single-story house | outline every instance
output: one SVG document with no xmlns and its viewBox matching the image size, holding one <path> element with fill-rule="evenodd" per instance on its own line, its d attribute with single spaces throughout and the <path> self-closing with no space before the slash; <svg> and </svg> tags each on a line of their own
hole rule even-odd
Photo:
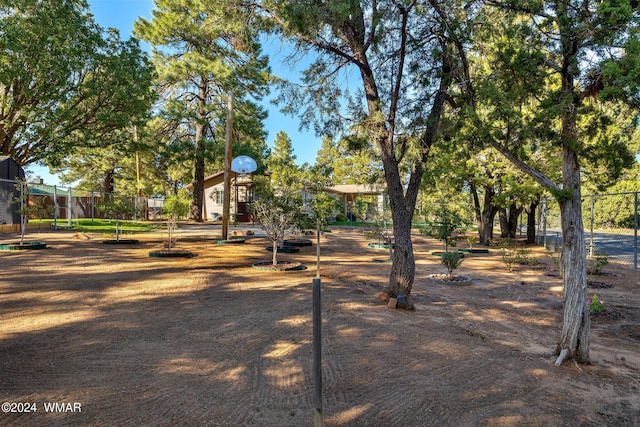
<svg viewBox="0 0 640 427">
<path fill-rule="evenodd" d="M 385 191 L 385 186 L 378 184 L 342 184 L 323 188 L 323 191 L 335 197 L 341 201 L 344 215 L 353 220 L 353 214 L 355 211 L 354 206 L 357 200 L 361 200 L 368 204 L 368 209 L 369 213 L 383 210 L 385 203 L 384 195 Z"/>
<path fill-rule="evenodd" d="M 230 215 L 238 222 L 253 222 L 253 215 L 251 209 L 251 203 L 253 199 L 252 178 L 248 175 L 243 177 L 233 172 L 231 183 L 231 194 Z M 222 171 L 205 177 L 204 182 L 204 195 L 203 218 L 207 220 L 215 221 L 221 218 L 223 214 L 224 196 L 224 172 Z M 190 184 L 184 188 L 192 189 L 194 185 Z"/>
<path fill-rule="evenodd" d="M 369 205 L 369 212 L 381 211 L 385 203 L 384 195 L 385 189 L 384 185 L 354 184 L 344 184 L 321 189 L 341 201 L 343 214 L 353 219 L 354 205 L 357 200 L 361 200 Z M 231 192 L 230 215 L 238 222 L 254 222 L 251 206 L 254 197 L 253 188 L 253 181 L 249 175 L 243 176 L 233 173 L 231 183 Z M 220 171 L 204 178 L 204 195 L 203 218 L 213 221 L 221 219 L 223 213 L 224 193 L 224 172 Z M 184 187 L 191 190 L 194 186 L 190 184 Z M 303 199 L 306 203 L 307 195 L 303 193 Z"/>
</svg>

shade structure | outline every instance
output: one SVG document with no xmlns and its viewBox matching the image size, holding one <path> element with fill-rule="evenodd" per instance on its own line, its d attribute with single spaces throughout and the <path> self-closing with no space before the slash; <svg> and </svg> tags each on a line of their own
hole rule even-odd
<svg viewBox="0 0 640 427">
<path fill-rule="evenodd" d="M 231 171 L 242 174 L 246 174 L 254 172 L 257 168 L 257 164 L 254 159 L 250 157 L 245 155 L 241 155 L 233 159 L 231 165 Z"/>
</svg>

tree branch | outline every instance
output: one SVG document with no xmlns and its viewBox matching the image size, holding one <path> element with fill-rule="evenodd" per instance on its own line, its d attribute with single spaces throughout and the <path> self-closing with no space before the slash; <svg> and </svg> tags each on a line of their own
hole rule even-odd
<svg viewBox="0 0 640 427">
<path fill-rule="evenodd" d="M 530 175 L 536 182 L 545 188 L 553 192 L 557 192 L 561 190 L 559 186 L 548 178 L 545 175 L 523 161 L 510 150 L 502 145 L 498 141 L 492 140 L 491 145 L 523 172 Z"/>
</svg>

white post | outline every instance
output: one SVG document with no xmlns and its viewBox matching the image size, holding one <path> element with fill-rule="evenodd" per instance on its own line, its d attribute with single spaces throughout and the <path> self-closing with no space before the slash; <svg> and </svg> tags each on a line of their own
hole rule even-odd
<svg viewBox="0 0 640 427">
<path fill-rule="evenodd" d="M 68 199 L 67 208 L 68 226 L 71 227 L 72 225 L 72 188 L 68 186 Z"/>
<path fill-rule="evenodd" d="M 58 207 L 57 196 L 57 186 L 53 185 L 53 194 L 54 212 L 54 216 L 53 229 L 56 230 L 57 228 Z"/>
</svg>

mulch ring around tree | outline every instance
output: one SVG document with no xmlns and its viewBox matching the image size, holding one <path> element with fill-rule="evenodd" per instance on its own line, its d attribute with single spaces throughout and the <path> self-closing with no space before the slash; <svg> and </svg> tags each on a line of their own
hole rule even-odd
<svg viewBox="0 0 640 427">
<path fill-rule="evenodd" d="M 283 271 L 300 270 L 305 269 L 301 262 L 287 261 L 281 261 L 274 265 L 272 261 L 266 261 L 264 262 L 259 262 L 252 264 L 253 267 L 260 270 L 271 271 Z"/>
<path fill-rule="evenodd" d="M 0 244 L 0 250 L 37 250 L 46 248 L 46 242 L 41 242 L 33 241 L 31 242 L 25 242 L 21 243 L 19 242 L 15 242 Z"/>
<path fill-rule="evenodd" d="M 300 248 L 293 246 L 284 246 L 280 247 L 281 246 L 277 247 L 277 252 L 280 253 L 295 253 L 300 252 Z M 266 250 L 273 252 L 273 248 L 272 246 L 268 246 L 267 248 L 266 246 Z"/>
<path fill-rule="evenodd" d="M 308 246 L 312 246 L 313 244 L 311 240 L 310 239 L 302 238 L 296 238 L 292 239 L 287 239 L 283 241 L 285 247 L 286 246 L 301 247 Z"/>
<path fill-rule="evenodd" d="M 447 251 L 433 251 L 435 252 L 431 252 L 431 255 L 436 256 L 443 256 L 443 254 L 447 253 Z M 465 254 L 460 252 L 455 252 L 458 253 L 459 253 L 461 258 L 465 258 Z"/>
<path fill-rule="evenodd" d="M 139 240 L 135 239 L 118 239 L 116 240 L 105 240 L 101 242 L 104 244 L 116 245 L 121 244 L 139 244 Z"/>
<path fill-rule="evenodd" d="M 240 244 L 245 243 L 245 239 L 243 238 L 235 238 L 234 237 L 227 239 L 215 240 L 215 243 L 218 244 Z"/>
<path fill-rule="evenodd" d="M 451 277 L 447 274 L 431 274 L 430 277 L 434 280 L 441 283 L 450 284 L 448 285 L 464 286 L 472 284 L 472 280 L 470 277 L 461 275 L 455 275 Z"/>
<path fill-rule="evenodd" d="M 166 258 L 188 258 L 196 256 L 193 252 L 186 250 L 159 250 L 157 251 L 153 251 L 149 252 L 149 257 Z"/>
<path fill-rule="evenodd" d="M 489 249 L 458 249 L 458 251 L 463 253 L 478 254 L 487 254 L 489 253 Z"/>
</svg>

